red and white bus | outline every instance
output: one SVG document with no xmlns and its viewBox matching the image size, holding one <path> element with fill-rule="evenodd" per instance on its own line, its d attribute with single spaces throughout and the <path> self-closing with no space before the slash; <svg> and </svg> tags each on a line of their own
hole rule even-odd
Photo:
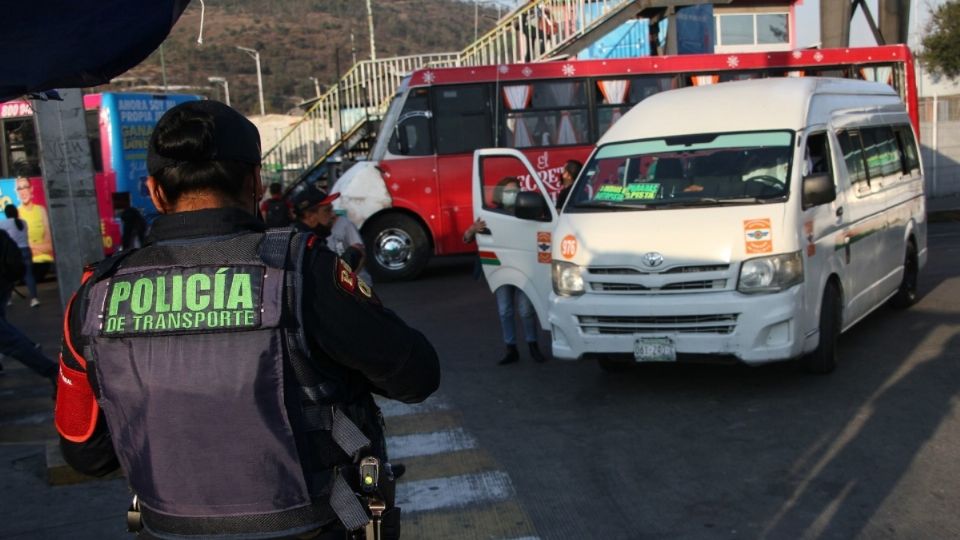
<svg viewBox="0 0 960 540">
<path fill-rule="evenodd" d="M 181 102 L 202 99 L 193 95 L 160 95 L 133 93 L 104 93 L 84 95 L 87 132 L 93 165 L 100 226 L 105 254 L 111 253 L 120 245 L 121 229 L 117 214 L 122 208 L 135 207 L 148 217 L 155 212 L 145 188 L 147 142 L 155 124 L 166 110 Z M 40 161 L 38 141 L 30 102 L 21 100 L 0 103 L 0 210 L 8 204 L 17 206 L 21 217 L 29 224 L 29 238 L 35 264 L 42 265 L 53 262 L 54 252 L 46 206 L 46 199 L 39 165 Z"/>
<path fill-rule="evenodd" d="M 356 164 L 340 178 L 332 190 L 341 193 L 339 206 L 361 230 L 368 250 L 369 269 L 380 279 L 408 279 L 416 276 L 432 255 L 460 254 L 476 249 L 461 242 L 463 232 L 472 223 L 471 170 L 474 149 L 500 147 L 521 149 L 551 192 L 559 192 L 562 167 L 569 160 L 585 161 L 595 141 L 632 106 L 658 92 L 681 87 L 767 77 L 835 76 L 884 82 L 894 87 L 906 103 L 915 131 L 919 131 L 915 74 L 912 56 L 906 45 L 876 47 L 576 61 L 417 70 L 401 85 L 386 114 L 369 160 Z M 524 190 L 535 189 L 531 178 L 524 178 Z M 751 107 L 749 103 L 730 103 L 730 107 Z"/>
</svg>

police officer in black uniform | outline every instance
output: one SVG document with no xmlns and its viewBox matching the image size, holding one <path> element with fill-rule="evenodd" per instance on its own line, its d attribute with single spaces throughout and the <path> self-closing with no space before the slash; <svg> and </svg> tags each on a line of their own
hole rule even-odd
<svg viewBox="0 0 960 540">
<path fill-rule="evenodd" d="M 81 472 L 99 477 L 121 467 L 136 497 L 142 536 L 154 538 L 346 538 L 351 530 L 370 530 L 371 521 L 383 525 L 383 538 L 399 535 L 399 510 L 392 508 L 391 471 L 386 459 L 382 420 L 371 393 L 411 403 L 422 401 L 437 389 L 440 377 L 437 354 L 426 338 L 383 307 L 368 285 L 312 235 L 288 229 L 266 229 L 256 216 L 262 192 L 259 135 L 254 125 L 221 102 L 203 101 L 180 104 L 162 116 L 149 142 L 147 187 L 159 214 L 142 249 L 126 251 L 87 269 L 83 284 L 67 307 L 55 420 L 65 461 Z"/>
</svg>

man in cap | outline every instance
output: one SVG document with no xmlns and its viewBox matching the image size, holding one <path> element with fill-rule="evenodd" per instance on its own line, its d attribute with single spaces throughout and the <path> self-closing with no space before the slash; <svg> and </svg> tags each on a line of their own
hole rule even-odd
<svg viewBox="0 0 960 540">
<path fill-rule="evenodd" d="M 302 230 L 312 232 L 325 241 L 328 247 L 344 260 L 367 283 L 371 283 L 371 278 L 364 268 L 365 250 L 361 235 L 353 223 L 339 215 L 333 207 L 333 202 L 340 197 L 340 193 L 333 193 L 328 195 L 326 191 L 313 184 L 304 187 L 294 197 L 294 206 L 297 219 L 296 226 Z"/>
<path fill-rule="evenodd" d="M 381 514 L 369 509 L 387 507 L 380 519 L 387 539 L 399 528 L 399 509 L 392 508 L 391 469 L 387 463 L 382 421 L 371 392 L 407 402 L 421 402 L 439 385 L 438 357 L 427 339 L 391 313 L 348 267 L 311 235 L 267 228 L 256 218 L 261 194 L 259 134 L 254 126 L 236 111 L 214 100 L 183 103 L 164 113 L 149 141 L 147 189 L 159 213 L 143 248 L 123 251 L 89 269 L 67 309 L 55 419 L 65 460 L 80 472 L 100 476 L 120 467 L 137 497 L 142 535 L 152 538 L 344 538 Z"/>
</svg>

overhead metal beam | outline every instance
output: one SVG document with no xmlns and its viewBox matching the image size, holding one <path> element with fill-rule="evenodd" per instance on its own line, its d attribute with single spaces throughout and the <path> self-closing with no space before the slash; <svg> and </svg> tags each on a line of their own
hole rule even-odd
<svg viewBox="0 0 960 540">
<path fill-rule="evenodd" d="M 909 21 L 911 9 L 911 0 L 879 0 L 879 30 L 886 44 L 907 43 L 909 30 Z"/>
<path fill-rule="evenodd" d="M 821 0 L 820 9 L 821 37 L 821 46 L 827 48 L 848 47 L 850 40 L 850 24 L 858 6 L 862 10 L 869 27 L 877 43 L 881 45 L 907 42 L 909 25 L 910 0 L 878 0 L 879 14 L 879 26 L 865 0 Z"/>
<path fill-rule="evenodd" d="M 840 48 L 849 46 L 850 26 L 853 10 L 851 2 L 847 0 L 821 0 L 820 9 L 821 47 L 826 48 Z"/>
</svg>

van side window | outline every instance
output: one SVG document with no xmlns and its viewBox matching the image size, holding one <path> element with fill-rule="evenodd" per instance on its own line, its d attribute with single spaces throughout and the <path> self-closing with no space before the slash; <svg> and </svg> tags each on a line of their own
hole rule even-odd
<svg viewBox="0 0 960 540">
<path fill-rule="evenodd" d="M 437 150 L 439 154 L 451 154 L 471 152 L 476 149 L 494 146 L 492 123 L 487 112 L 492 108 L 489 102 L 487 85 L 469 85 L 467 86 L 435 87 L 434 94 L 436 117 L 435 124 L 437 139 Z"/>
<path fill-rule="evenodd" d="M 869 177 L 871 182 L 883 177 L 901 172 L 901 164 L 899 151 L 893 131 L 888 125 L 861 129 L 862 141 L 868 168 Z"/>
<path fill-rule="evenodd" d="M 915 170 L 919 171 L 920 165 L 916 146 L 916 142 L 911 127 L 907 125 L 895 126 L 895 131 L 898 143 L 902 156 L 903 173 L 908 174 Z"/>
<path fill-rule="evenodd" d="M 850 183 L 853 187 L 861 183 L 869 187 L 869 178 L 867 174 L 860 137 L 859 131 L 844 130 L 836 134 L 843 154 Z"/>
<path fill-rule="evenodd" d="M 433 153 L 430 130 L 430 123 L 431 113 L 429 108 L 428 89 L 424 88 L 418 88 L 411 91 L 407 98 L 390 139 L 388 150 L 394 155 L 416 156 L 429 155 Z"/>
<path fill-rule="evenodd" d="M 830 149 L 828 139 L 825 132 L 808 134 L 806 147 L 804 176 L 826 174 L 832 176 L 831 157 Z"/>
</svg>

